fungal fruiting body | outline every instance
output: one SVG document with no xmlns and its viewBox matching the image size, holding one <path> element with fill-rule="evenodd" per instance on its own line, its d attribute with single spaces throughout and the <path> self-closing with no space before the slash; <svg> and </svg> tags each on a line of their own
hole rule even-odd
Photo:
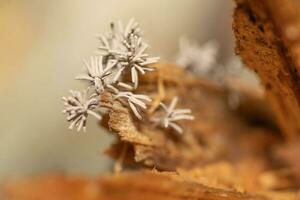
<svg viewBox="0 0 300 200">
<path fill-rule="evenodd" d="M 100 40 L 101 44 L 98 49 L 97 53 L 109 57 L 117 62 L 118 70 L 115 80 L 116 81 L 118 80 L 124 70 L 130 70 L 131 77 L 131 81 L 134 86 L 135 90 L 138 86 L 138 73 L 145 74 L 146 71 L 152 71 L 153 69 L 148 65 L 156 63 L 159 59 L 159 57 L 151 57 L 145 52 L 149 45 L 143 41 L 142 36 L 141 30 L 139 27 L 138 23 L 131 19 L 125 29 L 122 22 L 118 22 L 118 26 L 116 29 L 114 24 L 111 26 L 111 30 L 110 37 L 103 35 L 100 36 Z"/>
<path fill-rule="evenodd" d="M 62 111 L 68 116 L 66 117 L 70 124 L 69 128 L 72 129 L 77 126 L 77 131 L 80 131 L 82 128 L 85 132 L 86 130 L 86 125 L 87 115 L 91 115 L 100 120 L 102 119 L 101 115 L 99 114 L 95 111 L 99 106 L 99 104 L 98 95 L 94 93 L 90 95 L 88 90 L 83 91 L 82 93 L 78 91 L 76 91 L 70 90 L 71 96 L 62 98 L 64 102 L 65 107 L 66 108 Z"/>
<path fill-rule="evenodd" d="M 120 92 L 115 95 L 115 98 L 123 98 L 127 101 L 129 106 L 133 112 L 135 116 L 139 119 L 142 119 L 142 117 L 138 108 L 136 107 L 139 107 L 143 109 L 146 109 L 147 107 L 145 102 L 151 102 L 151 98 L 150 98 L 146 95 L 138 94 L 134 94 L 131 92 Z"/>
<path fill-rule="evenodd" d="M 90 60 L 90 64 L 88 61 L 84 60 L 85 67 L 86 69 L 86 73 L 81 75 L 76 76 L 77 81 L 78 80 L 83 80 L 88 81 L 94 86 L 97 93 L 101 93 L 105 88 L 108 85 L 113 83 L 109 81 L 109 77 L 112 73 L 112 69 L 116 63 L 115 62 L 111 60 L 103 65 L 103 57 L 101 56 L 92 56 Z"/>
<path fill-rule="evenodd" d="M 67 119 L 70 123 L 69 128 L 77 127 L 77 131 L 81 130 L 86 131 L 86 122 L 89 115 L 95 116 L 99 120 L 103 119 L 99 113 L 99 108 L 101 108 L 101 104 L 100 100 L 101 96 L 104 92 L 108 92 L 112 94 L 114 100 L 120 101 L 123 105 L 128 107 L 136 118 L 140 120 L 147 116 L 142 113 L 147 110 L 147 104 L 151 102 L 151 98 L 146 94 L 142 94 L 136 93 L 139 83 L 139 75 L 144 74 L 155 69 L 150 65 L 158 62 L 159 57 L 151 57 L 146 51 L 149 45 L 143 41 L 142 35 L 142 31 L 136 21 L 132 19 L 125 27 L 120 21 L 117 27 L 112 23 L 110 32 L 100 35 L 99 39 L 101 44 L 98 49 L 97 55 L 90 58 L 90 61 L 84 60 L 85 73 L 76 77 L 76 79 L 89 83 L 89 88 L 94 89 L 90 96 L 88 89 L 82 93 L 75 91 L 71 91 L 72 97 L 63 97 L 65 104 L 65 108 L 63 112 L 67 115 Z M 164 128 L 170 127 L 179 133 L 183 132 L 182 128 L 175 123 L 179 120 L 192 120 L 193 118 L 189 109 L 175 109 L 177 99 L 176 97 L 168 108 L 161 102 L 161 106 L 167 114 L 161 118 L 154 118 L 154 123 L 162 124 Z M 124 79 L 124 74 L 130 74 L 130 81 Z"/>
<path fill-rule="evenodd" d="M 175 109 L 176 105 L 177 105 L 178 99 L 177 97 L 174 97 L 171 102 L 169 106 L 168 106 L 161 102 L 160 105 L 163 111 L 159 116 L 155 117 L 154 116 L 151 120 L 162 127 L 166 128 L 170 128 L 169 127 L 173 129 L 177 132 L 181 134 L 183 133 L 183 129 L 175 122 L 182 120 L 194 120 L 194 116 L 190 114 L 192 113 L 190 109 Z"/>
</svg>

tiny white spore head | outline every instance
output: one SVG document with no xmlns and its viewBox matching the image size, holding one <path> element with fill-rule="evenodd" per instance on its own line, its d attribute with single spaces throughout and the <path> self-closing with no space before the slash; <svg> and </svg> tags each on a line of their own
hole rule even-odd
<svg viewBox="0 0 300 200">
<path fill-rule="evenodd" d="M 182 120 L 194 120 L 194 116 L 191 114 L 191 110 L 189 109 L 175 109 L 176 105 L 177 105 L 178 99 L 177 97 L 174 97 L 171 102 L 169 106 L 168 106 L 163 103 L 160 104 L 163 111 L 160 115 L 152 118 L 151 121 L 155 122 L 158 125 L 164 128 L 169 128 L 169 127 L 173 129 L 177 132 L 181 134 L 183 133 L 183 129 L 175 122 Z"/>
<path fill-rule="evenodd" d="M 140 109 L 146 109 L 147 107 L 146 102 L 151 102 L 151 98 L 146 95 L 138 94 L 134 94 L 131 92 L 118 92 L 115 96 L 116 99 L 122 98 L 120 99 L 125 99 L 133 113 L 138 119 L 142 119 L 142 117 L 140 113 Z"/>
<path fill-rule="evenodd" d="M 96 112 L 95 113 L 95 109 L 97 109 L 99 105 L 99 102 L 98 95 L 94 93 L 90 95 L 87 93 L 89 93 L 87 89 L 83 92 L 76 91 L 70 90 L 71 96 L 67 97 L 62 97 L 62 98 L 64 102 L 65 109 L 62 111 L 67 115 L 66 117 L 67 121 L 71 123 L 70 124 L 69 128 L 72 129 L 77 126 L 77 131 L 84 130 L 84 133 L 86 130 L 86 122 L 88 115 L 91 115 L 100 120 L 103 118 Z"/>
<path fill-rule="evenodd" d="M 95 89 L 98 94 L 102 92 L 107 85 L 112 83 L 110 77 L 108 76 L 112 75 L 114 69 L 113 69 L 116 63 L 114 60 L 111 60 L 107 61 L 104 65 L 103 61 L 103 57 L 101 56 L 94 56 L 90 58 L 90 62 L 84 60 L 84 65 L 86 69 L 86 73 L 81 75 L 76 76 L 77 81 L 78 80 L 82 80 L 90 82 L 95 88 Z"/>
<path fill-rule="evenodd" d="M 98 54 L 108 57 L 117 61 L 118 71 L 115 77 L 115 81 L 119 80 L 124 70 L 127 69 L 130 71 L 131 77 L 131 81 L 135 90 L 138 86 L 138 74 L 144 74 L 148 71 L 155 70 L 150 65 L 159 61 L 159 57 L 150 57 L 146 52 L 149 45 L 143 41 L 141 31 L 137 22 L 132 18 L 124 29 L 122 22 L 119 22 L 117 28 L 113 26 L 113 29 L 110 34 L 102 35 L 100 36 L 100 40 L 101 44 L 99 48 Z"/>
</svg>

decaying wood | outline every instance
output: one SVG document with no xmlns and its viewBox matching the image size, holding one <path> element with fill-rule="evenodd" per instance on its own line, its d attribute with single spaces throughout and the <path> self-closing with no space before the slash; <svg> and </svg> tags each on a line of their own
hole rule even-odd
<svg viewBox="0 0 300 200">
<path fill-rule="evenodd" d="M 89 200 L 98 200 L 102 199 L 111 200 L 151 200 L 155 199 L 174 200 L 188 199 L 211 200 L 291 200 L 297 200 L 297 193 L 289 192 L 253 192 L 237 191 L 234 186 L 243 187 L 242 182 L 234 181 L 239 178 L 231 171 L 228 173 L 228 168 L 231 170 L 230 165 L 224 163 L 211 168 L 201 169 L 197 169 L 190 171 L 175 173 L 162 173 L 154 171 L 150 171 L 130 172 L 112 175 L 103 176 L 95 179 L 91 179 L 84 177 L 61 175 L 47 175 L 34 178 L 13 181 L 6 185 L 4 191 L 5 199 L 10 200 L 33 200 L 37 199 L 50 200 L 56 199 Z M 219 170 L 211 180 L 212 172 L 217 168 Z"/>
<path fill-rule="evenodd" d="M 179 135 L 168 130 L 155 127 L 146 121 L 139 121 L 131 115 L 130 111 L 118 101 L 115 101 L 109 93 L 101 96 L 102 102 L 111 108 L 108 119 L 108 128 L 114 132 L 118 137 L 117 143 L 107 152 L 117 159 L 121 152 L 121 146 L 125 143 L 130 146 L 127 160 L 134 160 L 139 163 L 162 170 L 173 170 L 178 167 L 187 168 L 191 168 L 199 166 L 203 164 L 221 159 L 229 160 L 237 162 L 242 159 L 257 157 L 268 157 L 269 153 L 270 147 L 278 142 L 275 131 L 266 127 L 254 126 L 236 112 L 232 111 L 228 106 L 228 91 L 220 87 L 205 81 L 201 81 L 186 73 L 176 66 L 164 64 L 159 66 L 157 71 L 141 79 L 139 88 L 153 98 L 155 103 L 156 98 L 167 101 L 176 96 L 180 97 L 180 107 L 188 108 L 192 110 L 196 120 L 183 123 L 185 130 L 184 134 Z M 159 85 L 159 80 L 161 80 L 163 85 L 164 91 L 162 96 L 158 91 Z M 261 104 L 259 100 L 255 100 L 259 108 Z M 249 100 L 245 95 L 241 94 L 242 98 Z M 176 77 L 186 77 L 180 80 Z M 252 110 L 259 110 L 252 106 Z M 267 111 L 262 111 L 262 113 L 267 113 Z"/>
<path fill-rule="evenodd" d="M 253 195 L 242 193 L 232 190 L 225 190 L 213 188 L 208 187 L 201 184 L 193 181 L 187 180 L 175 174 L 165 173 L 166 174 L 149 172 L 144 173 L 128 174 L 124 174 L 120 176 L 109 177 L 100 181 L 102 186 L 104 195 L 114 197 L 111 199 L 138 199 L 145 200 L 162 199 L 167 200 L 194 199 L 198 199 L 227 200 L 252 199 L 254 200 L 265 199 L 264 197 L 257 195 Z"/>
<path fill-rule="evenodd" d="M 300 48 L 300 35 L 299 31 L 300 23 L 300 3 L 296 0 L 236 0 L 237 4 L 234 14 L 234 20 L 233 27 L 236 39 L 236 53 L 242 57 L 244 62 L 258 74 L 266 90 L 266 94 L 271 105 L 276 115 L 277 120 L 281 129 L 287 138 L 292 139 L 300 135 L 300 87 L 299 78 L 299 74 Z"/>
<path fill-rule="evenodd" d="M 206 200 L 296 200 L 300 199 L 294 177 L 300 177 L 298 156 L 300 152 L 299 143 L 284 144 L 279 133 L 273 114 L 268 108 L 268 104 L 262 93 L 247 88 L 237 87 L 238 83 L 234 83 L 235 87 L 223 87 L 206 80 L 197 78 L 172 64 L 158 64 L 154 72 L 140 78 L 137 93 L 145 93 L 154 100 L 147 105 L 149 109 L 142 112 L 143 120 L 138 120 L 121 100 L 116 100 L 110 92 L 101 93 L 101 104 L 110 110 L 104 118 L 101 125 L 110 130 L 116 137 L 116 142 L 105 152 L 117 160 L 115 168 L 116 174 L 101 176 L 93 179 L 85 177 L 54 174 L 20 180 L 11 180 L 4 188 L 4 198 L 10 200 L 46 200 L 50 199 L 95 200 L 101 199 L 114 200 L 150 200 L 154 199 L 175 200 L 193 199 Z M 237 6 L 235 10 L 233 27 L 237 41 L 236 52 L 241 55 L 246 64 L 258 73 L 266 90 L 266 94 L 282 131 L 288 138 L 293 139 L 300 135 L 300 86 L 299 82 L 300 66 L 300 2 L 295 0 L 236 0 Z M 185 132 L 181 135 L 170 130 L 154 126 L 149 119 L 159 107 L 159 102 L 164 101 L 169 102 L 175 95 L 180 98 L 179 107 L 192 109 L 195 120 L 180 123 L 184 128 Z M 130 164 L 139 169 L 142 164 L 154 170 L 138 170 L 133 172 L 121 172 L 123 162 Z M 232 93 L 239 96 L 238 106 L 230 107 L 229 100 Z M 287 160 L 291 167 L 286 166 L 283 160 Z M 283 159 L 277 157 L 279 152 Z"/>
<path fill-rule="evenodd" d="M 122 199 L 123 200 L 129 199 L 134 200 L 145 200 L 162 199 L 166 200 L 195 199 L 233 200 L 261 200 L 266 198 L 264 198 L 247 194 L 234 191 L 229 191 L 207 187 L 196 182 L 184 180 L 174 175 L 138 172 L 130 174 L 130 173 L 119 175 L 103 177 L 97 180 L 90 180 L 86 178 L 78 177 L 70 177 L 62 175 L 47 176 L 35 178 L 12 183 L 6 187 L 5 196 L 10 200 L 26 200 L 41 199 L 46 200 L 50 199 L 95 200 L 101 199 L 114 200 Z"/>
</svg>

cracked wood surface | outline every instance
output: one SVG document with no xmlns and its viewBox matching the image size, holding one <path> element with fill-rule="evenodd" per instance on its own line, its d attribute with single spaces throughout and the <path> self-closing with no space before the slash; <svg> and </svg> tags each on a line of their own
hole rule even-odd
<svg viewBox="0 0 300 200">
<path fill-rule="evenodd" d="M 237 6 L 234 12 L 234 17 L 233 27 L 236 39 L 236 53 L 241 56 L 246 65 L 254 70 L 260 78 L 266 90 L 266 95 L 273 110 L 274 110 L 277 120 L 282 131 L 286 137 L 292 140 L 300 135 L 300 89 L 299 75 L 300 47 L 300 36 L 299 32 L 300 22 L 300 2 L 296 0 L 236 0 Z"/>
</svg>

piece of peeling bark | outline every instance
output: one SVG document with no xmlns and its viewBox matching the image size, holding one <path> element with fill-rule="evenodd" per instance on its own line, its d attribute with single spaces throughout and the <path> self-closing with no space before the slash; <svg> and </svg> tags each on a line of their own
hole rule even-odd
<svg viewBox="0 0 300 200">
<path fill-rule="evenodd" d="M 166 200 L 195 199 L 199 199 L 228 200 L 245 200 L 249 199 L 256 200 L 262 200 L 267 198 L 257 195 L 253 195 L 245 193 L 241 193 L 233 190 L 226 190 L 211 188 L 190 180 L 188 180 L 173 173 L 140 172 L 133 174 L 122 174 L 118 176 L 112 177 L 103 178 L 100 182 L 103 192 L 104 196 L 109 196 L 114 197 L 111 199 L 138 199 L 143 200 L 162 199 Z"/>
<path fill-rule="evenodd" d="M 129 172 L 111 175 L 102 176 L 94 179 L 80 176 L 74 176 L 58 174 L 52 174 L 36 177 L 27 178 L 11 181 L 5 184 L 5 187 L 1 191 L 4 196 L 1 196 L 8 200 L 50 200 L 57 199 L 61 200 L 65 199 L 80 200 L 98 200 L 102 199 L 113 200 L 150 200 L 154 199 L 175 200 L 191 199 L 216 200 L 292 200 L 299 200 L 299 193 L 291 191 L 254 191 L 252 192 L 238 191 L 235 186 L 243 187 L 243 181 L 237 177 L 234 172 L 228 172 L 228 168 L 233 167 L 228 164 L 221 163 L 215 166 L 208 166 L 204 169 L 195 169 L 191 171 L 180 171 L 179 173 L 171 172 L 144 171 L 134 172 Z M 215 177 L 212 178 L 212 173 L 216 170 Z"/>
<path fill-rule="evenodd" d="M 140 84 L 139 88 L 141 93 L 145 93 L 153 98 L 155 103 L 157 99 L 166 101 L 170 101 L 174 96 L 180 96 L 179 107 L 191 109 L 195 117 L 195 121 L 187 121 L 181 124 L 184 128 L 185 132 L 181 135 L 175 133 L 170 130 L 155 127 L 147 121 L 138 121 L 123 104 L 116 100 L 108 93 L 103 94 L 101 98 L 102 103 L 111 108 L 108 115 L 108 128 L 117 135 L 117 143 L 111 147 L 107 152 L 117 160 L 122 151 L 122 147 L 128 144 L 130 151 L 124 161 L 131 160 L 149 167 L 154 167 L 160 170 L 174 170 L 179 167 L 188 169 L 210 162 L 222 159 L 237 162 L 242 159 L 251 158 L 264 158 L 267 164 L 268 155 L 271 155 L 270 147 L 279 142 L 277 132 L 267 127 L 255 126 L 228 107 L 228 91 L 225 89 L 211 83 L 194 77 L 176 66 L 168 64 L 164 64 L 158 66 L 156 71 L 140 79 Z M 243 97 L 245 98 L 242 93 L 241 104 L 243 104 Z M 257 110 L 255 106 L 251 110 Z M 178 77 L 183 77 L 179 81 Z M 149 115 L 152 113 L 143 113 Z"/>
<path fill-rule="evenodd" d="M 189 170 L 181 169 L 177 169 L 177 173 L 181 176 L 180 177 L 197 182 L 209 187 L 221 189 L 226 190 L 235 190 L 241 192 L 245 192 L 255 194 L 269 193 L 274 192 L 279 195 L 285 191 L 290 191 L 290 194 L 295 194 L 295 185 L 294 179 L 290 176 L 291 171 L 287 169 L 265 169 L 265 164 L 260 160 L 243 160 L 236 164 L 232 164 L 227 162 L 218 162 L 206 165 L 202 167 L 194 168 Z"/>
<path fill-rule="evenodd" d="M 64 175 L 50 175 L 10 182 L 4 189 L 4 197 L 8 200 L 36 200 L 40 199 L 47 200 L 59 199 L 86 200 L 98 200 L 102 199 L 113 200 L 151 200 L 155 199 L 174 200 L 192 199 L 231 200 L 266 200 L 270 199 L 259 195 L 254 195 L 246 193 L 238 192 L 234 190 L 226 190 L 213 188 L 205 186 L 197 182 L 192 181 L 173 173 L 143 172 L 136 172 L 132 173 L 125 173 L 105 176 L 95 179 L 90 179 L 83 177 L 75 177 Z"/>
<path fill-rule="evenodd" d="M 259 76 L 266 90 L 266 95 L 275 114 L 280 127 L 287 139 L 292 139 L 300 135 L 300 84 L 299 80 L 300 58 L 300 36 L 299 32 L 300 22 L 300 2 L 297 0 L 236 0 L 237 6 L 234 12 L 233 27 L 236 39 L 236 53 L 241 56 L 246 65 L 253 69 Z"/>
</svg>

